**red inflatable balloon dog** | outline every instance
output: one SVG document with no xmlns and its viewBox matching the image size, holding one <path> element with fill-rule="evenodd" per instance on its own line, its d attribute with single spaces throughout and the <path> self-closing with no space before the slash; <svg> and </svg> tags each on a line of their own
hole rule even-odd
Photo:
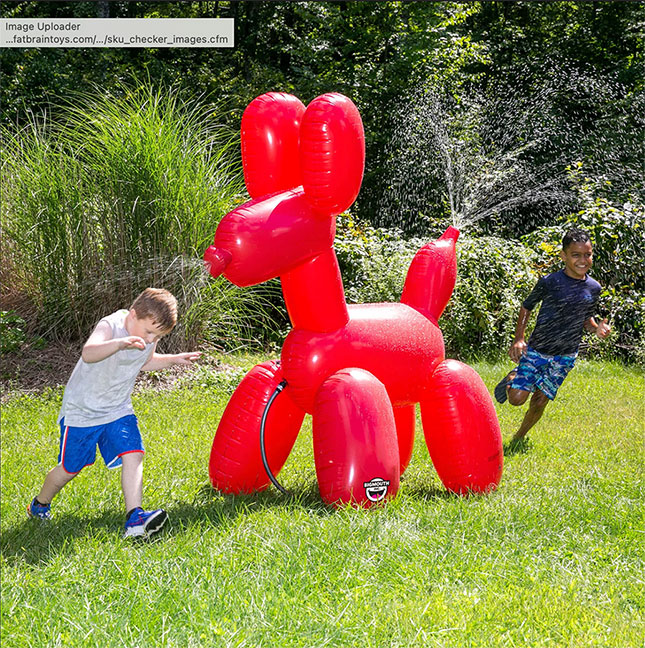
<svg viewBox="0 0 645 648">
<path fill-rule="evenodd" d="M 425 438 L 435 469 L 446 488 L 457 493 L 485 492 L 498 486 L 502 471 L 502 447 L 499 426 L 491 398 L 477 372 L 456 360 L 445 360 L 443 338 L 437 322 L 453 291 L 456 275 L 455 245 L 459 232 L 451 226 L 439 239 L 421 248 L 411 263 L 400 303 L 347 305 L 334 246 L 335 216 L 350 207 L 359 192 L 364 170 L 364 134 L 359 112 L 349 99 L 337 93 L 321 95 L 306 108 L 295 96 L 271 92 L 255 99 L 244 112 L 241 127 L 244 178 L 252 200 L 226 215 L 218 226 L 214 243 L 204 254 L 213 276 L 223 275 L 237 286 L 249 286 L 279 276 L 293 329 L 285 340 L 280 361 L 265 362 L 253 368 L 238 386 L 223 415 L 213 442 L 209 469 L 212 485 L 223 492 L 248 493 L 265 489 L 272 479 L 264 466 L 277 475 L 291 451 L 306 412 L 312 414 L 315 465 L 321 496 L 326 503 L 370 504 L 394 496 L 412 453 L 415 428 L 415 403 L 420 403 Z M 261 433 L 267 456 L 261 454 Z"/>
</svg>

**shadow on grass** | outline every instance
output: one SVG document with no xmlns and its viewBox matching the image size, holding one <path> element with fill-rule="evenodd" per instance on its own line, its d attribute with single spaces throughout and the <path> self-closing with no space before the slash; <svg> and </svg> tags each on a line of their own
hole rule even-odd
<svg viewBox="0 0 645 648">
<path fill-rule="evenodd" d="M 407 497 L 426 502 L 441 500 L 457 499 L 463 496 L 451 492 L 442 487 L 432 486 L 428 486 L 421 483 L 402 483 L 401 490 L 404 494 Z"/>
<path fill-rule="evenodd" d="M 122 512 L 106 512 L 96 517 L 90 518 L 67 514 L 49 521 L 27 518 L 15 526 L 3 531 L 0 540 L 0 551 L 3 557 L 11 563 L 25 561 L 29 564 L 36 564 L 46 562 L 60 553 L 70 553 L 74 551 L 74 541 L 80 538 L 92 536 L 98 538 L 105 537 L 106 540 L 116 534 L 122 534 L 125 517 Z"/>
<path fill-rule="evenodd" d="M 166 507 L 169 517 L 169 523 L 153 541 L 163 541 L 184 532 L 186 528 L 197 525 L 220 526 L 240 516 L 246 516 L 267 510 L 286 509 L 306 511 L 310 514 L 322 516 L 334 515 L 334 508 L 324 504 L 318 493 L 317 483 L 294 487 L 287 496 L 272 489 L 259 493 L 244 495 L 228 495 L 220 493 L 207 484 L 201 487 L 192 502 L 179 502 Z M 49 521 L 28 518 L 3 532 L 0 541 L 0 553 L 10 564 L 25 561 L 29 564 L 45 563 L 61 553 L 73 553 L 76 540 L 93 537 L 99 543 L 114 543 L 116 538 L 121 539 L 125 517 L 123 513 L 109 511 L 91 518 L 66 513 Z"/>
<path fill-rule="evenodd" d="M 503 446 L 503 452 L 505 457 L 510 457 L 514 455 L 521 454 L 526 454 L 531 447 L 530 439 L 526 437 L 521 439 L 513 441 L 513 439 Z"/>
<path fill-rule="evenodd" d="M 184 527 L 196 523 L 207 521 L 216 526 L 241 515 L 247 515 L 269 510 L 294 510 L 305 511 L 313 515 L 328 516 L 333 514 L 334 508 L 325 504 L 320 497 L 316 482 L 297 485 L 284 494 L 271 487 L 263 491 L 249 494 L 225 494 L 215 489 L 209 484 L 204 484 L 199 490 L 191 503 L 179 503 L 168 508 L 174 527 Z"/>
<path fill-rule="evenodd" d="M 178 502 L 166 507 L 169 517 L 169 522 L 158 536 L 154 538 L 154 542 L 163 542 L 175 536 L 184 534 L 188 528 L 197 526 L 207 528 L 222 526 L 241 516 L 248 516 L 271 510 L 299 512 L 322 517 L 334 516 L 336 508 L 324 503 L 320 497 L 316 481 L 294 485 L 286 495 L 271 487 L 263 492 L 245 495 L 222 494 L 207 483 L 198 490 L 192 502 Z M 50 521 L 27 519 L 4 531 L 0 539 L 0 550 L 4 559 L 13 564 L 24 562 L 35 565 L 45 563 L 59 555 L 74 553 L 77 540 L 92 538 L 98 543 L 113 545 L 116 541 L 132 543 L 132 540 L 121 540 L 125 518 L 121 511 L 106 511 L 92 518 L 71 514 L 65 514 Z M 424 501 L 446 500 L 460 497 L 443 489 L 412 480 L 403 486 L 406 497 Z M 146 545 L 143 541 L 134 541 L 135 545 Z"/>
</svg>

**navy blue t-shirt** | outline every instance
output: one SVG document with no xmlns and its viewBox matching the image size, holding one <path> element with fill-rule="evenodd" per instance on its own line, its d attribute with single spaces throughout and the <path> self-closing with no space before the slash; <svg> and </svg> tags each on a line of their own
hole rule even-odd
<svg viewBox="0 0 645 648">
<path fill-rule="evenodd" d="M 600 284 L 587 275 L 584 279 L 579 280 L 568 276 L 563 269 L 539 279 L 535 287 L 522 304 L 525 309 L 532 310 L 538 302 L 542 301 L 535 328 L 528 342 L 529 346 L 546 355 L 566 355 L 576 353 L 582 337 L 584 322 L 593 316 L 601 289 Z"/>
</svg>

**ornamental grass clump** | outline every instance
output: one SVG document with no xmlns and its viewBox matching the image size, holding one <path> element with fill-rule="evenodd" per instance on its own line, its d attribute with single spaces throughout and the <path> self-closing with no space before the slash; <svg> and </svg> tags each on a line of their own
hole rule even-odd
<svg viewBox="0 0 645 648">
<path fill-rule="evenodd" d="M 55 109 L 57 118 L 35 117 L 23 128 L 4 131 L 5 151 L 3 169 L 3 282 L 7 306 L 19 305 L 30 327 L 52 339 L 84 339 L 101 315 L 128 305 L 145 286 L 160 285 L 176 293 L 185 316 L 200 298 L 199 286 L 204 285 L 203 251 L 210 242 L 219 220 L 240 198 L 243 189 L 236 135 L 219 124 L 220 107 L 182 98 L 173 93 L 142 85 L 121 88 L 118 95 L 97 92 L 75 96 L 74 102 Z M 196 328 L 210 330 L 215 339 L 227 335 L 201 323 L 194 323 Z M 195 337 L 185 326 L 179 327 L 174 337 Z M 201 313 L 210 310 L 203 304 L 199 304 Z M 230 318 L 221 318 L 230 327 Z"/>
</svg>

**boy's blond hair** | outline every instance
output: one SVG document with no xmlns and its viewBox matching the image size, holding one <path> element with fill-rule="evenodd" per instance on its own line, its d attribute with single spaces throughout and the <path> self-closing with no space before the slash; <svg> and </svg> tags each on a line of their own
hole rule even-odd
<svg viewBox="0 0 645 648">
<path fill-rule="evenodd" d="M 172 330 L 176 324 L 177 320 L 177 305 L 176 298 L 168 291 L 164 289 L 154 288 L 146 288 L 135 300 L 130 308 L 135 311 L 137 319 L 151 318 L 163 331 L 168 332 Z"/>
</svg>

